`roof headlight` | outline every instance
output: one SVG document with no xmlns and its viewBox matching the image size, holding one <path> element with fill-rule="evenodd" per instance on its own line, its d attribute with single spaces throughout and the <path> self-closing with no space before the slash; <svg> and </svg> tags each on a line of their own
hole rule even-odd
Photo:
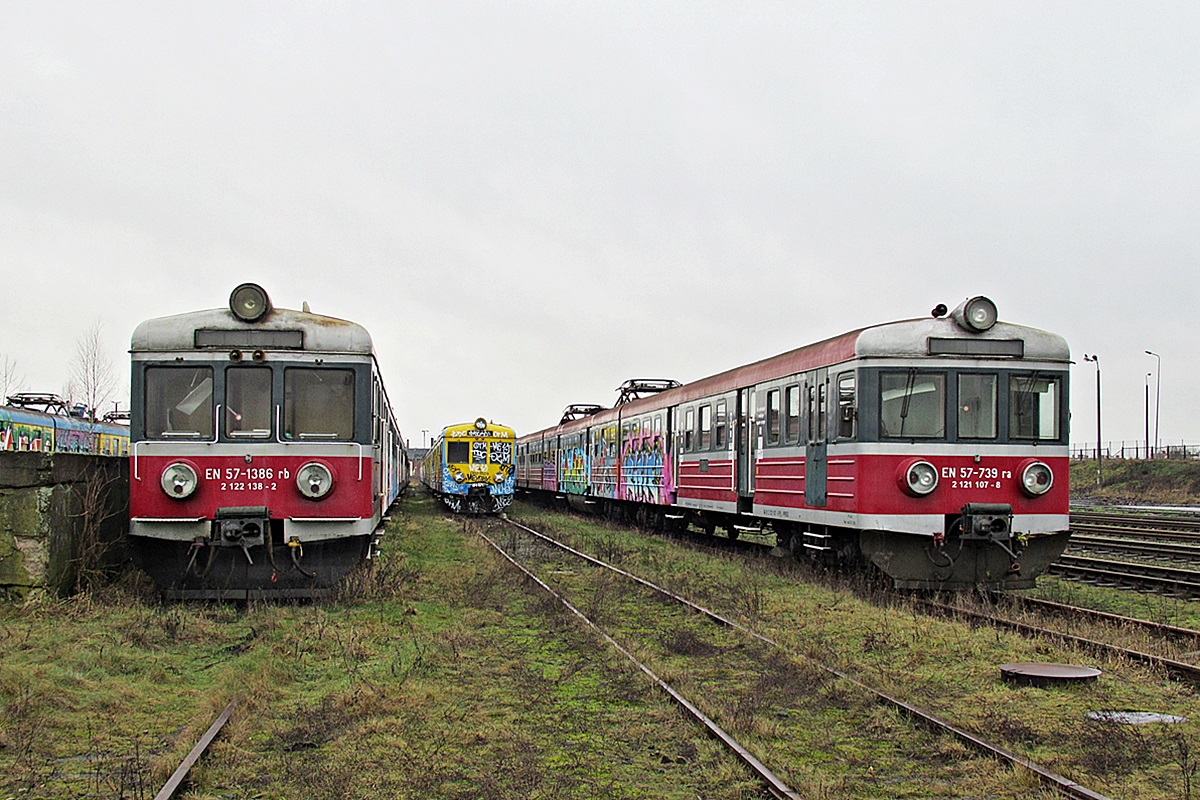
<svg viewBox="0 0 1200 800">
<path fill-rule="evenodd" d="M 1024 467 L 1021 474 L 1021 488 L 1027 494 L 1034 497 L 1042 495 L 1049 491 L 1053 484 L 1053 471 L 1048 465 L 1039 461 L 1033 461 Z"/>
<path fill-rule="evenodd" d="M 995 303 L 982 295 L 966 300 L 950 313 L 956 323 L 967 330 L 979 333 L 991 329 L 996 323 L 998 319 L 998 313 Z"/>
<path fill-rule="evenodd" d="M 241 320 L 247 322 L 253 322 L 259 319 L 272 309 L 268 295 L 263 288 L 253 283 L 245 283 L 238 286 L 231 294 L 229 303 L 231 311 Z"/>
<path fill-rule="evenodd" d="M 298 469 L 296 481 L 298 488 L 302 495 L 310 499 L 318 500 L 328 495 L 333 487 L 333 477 L 329 468 L 318 462 L 310 462 Z"/>
<path fill-rule="evenodd" d="M 475 419 L 474 425 L 475 429 L 482 431 L 486 429 L 487 425 L 486 419 L 482 417 Z"/>
<path fill-rule="evenodd" d="M 184 499 L 193 495 L 199 485 L 196 471 L 189 465 L 183 462 L 174 462 L 164 469 L 160 481 L 163 491 L 169 496 L 176 499 Z"/>
</svg>

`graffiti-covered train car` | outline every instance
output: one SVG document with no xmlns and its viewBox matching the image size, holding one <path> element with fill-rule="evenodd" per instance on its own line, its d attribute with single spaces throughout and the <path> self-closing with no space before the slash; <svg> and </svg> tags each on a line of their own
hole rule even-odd
<svg viewBox="0 0 1200 800">
<path fill-rule="evenodd" d="M 56 395 L 22 393 L 9 396 L 6 405 L 0 406 L 0 452 L 55 452 L 80 453 L 109 456 L 127 456 L 129 447 L 129 427 L 107 419 L 96 419 L 94 414 L 81 405 L 72 406 Z"/>
<path fill-rule="evenodd" d="M 473 422 L 448 426 L 443 430 L 421 462 L 420 480 L 455 513 L 477 514 L 501 512 L 511 504 L 516 480 L 513 461 L 515 432 L 512 428 L 494 423 L 480 417 Z"/>
</svg>

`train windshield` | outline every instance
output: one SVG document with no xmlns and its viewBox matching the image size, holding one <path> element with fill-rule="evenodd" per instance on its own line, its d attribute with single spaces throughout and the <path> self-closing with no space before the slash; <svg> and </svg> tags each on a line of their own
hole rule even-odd
<svg viewBox="0 0 1200 800">
<path fill-rule="evenodd" d="M 497 440 L 490 443 L 490 448 L 489 457 L 492 464 L 499 465 L 507 465 L 512 463 L 512 442 Z"/>
<path fill-rule="evenodd" d="M 465 464 L 470 462 L 470 442 L 466 441 L 448 441 L 446 443 L 446 457 L 447 463 L 456 464 Z"/>
<path fill-rule="evenodd" d="M 153 367 L 145 369 L 145 436 L 152 439 L 197 439 L 208 440 L 213 438 L 213 371 L 211 367 Z"/>
<path fill-rule="evenodd" d="M 1036 372 L 1031 375 L 1014 375 L 1010 377 L 1009 404 L 1009 419 L 1010 439 L 1056 440 L 1060 438 L 1059 424 L 1062 393 L 1061 378 Z"/>
<path fill-rule="evenodd" d="M 271 405 L 272 371 L 270 367 L 239 366 L 227 368 L 225 376 L 225 435 L 231 438 L 265 438 L 271 434 Z"/>
<path fill-rule="evenodd" d="M 293 440 L 351 440 L 354 434 L 355 376 L 353 370 L 338 368 L 287 368 L 284 377 L 284 437 Z"/>
<path fill-rule="evenodd" d="M 911 369 L 904 372 L 886 372 L 880 375 L 880 390 L 881 434 L 886 437 L 901 438 L 940 438 L 946 435 L 945 422 L 946 376 L 942 373 L 923 373 Z"/>
</svg>

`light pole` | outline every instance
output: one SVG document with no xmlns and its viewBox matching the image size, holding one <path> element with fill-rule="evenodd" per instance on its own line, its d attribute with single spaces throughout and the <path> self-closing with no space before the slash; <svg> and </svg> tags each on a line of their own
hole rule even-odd
<svg viewBox="0 0 1200 800">
<path fill-rule="evenodd" d="M 1161 378 L 1161 356 L 1158 354 L 1146 349 L 1145 353 L 1156 358 L 1157 362 L 1155 373 L 1156 377 L 1155 406 L 1154 445 L 1156 450 L 1159 444 L 1159 414 L 1160 400 Z"/>
<path fill-rule="evenodd" d="M 1098 355 L 1094 355 L 1084 354 L 1084 361 L 1095 363 L 1096 371 L 1096 430 L 1097 442 L 1096 447 L 1097 481 L 1098 486 L 1102 484 L 1102 472 L 1101 449 L 1102 436 L 1101 431 L 1101 373 Z"/>
<path fill-rule="evenodd" d="M 1152 459 L 1150 441 L 1150 416 L 1149 411 L 1150 407 L 1149 398 L 1149 380 L 1153 373 L 1147 372 L 1145 378 L 1145 426 L 1146 448 L 1146 459 Z"/>
<path fill-rule="evenodd" d="M 426 438 L 428 433 L 428 429 L 422 429 L 423 438 L 422 439 L 422 446 L 423 448 L 427 447 Z"/>
</svg>

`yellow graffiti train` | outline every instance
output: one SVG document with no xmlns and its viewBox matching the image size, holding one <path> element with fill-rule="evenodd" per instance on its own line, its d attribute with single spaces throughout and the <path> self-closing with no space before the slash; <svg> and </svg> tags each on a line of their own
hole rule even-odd
<svg viewBox="0 0 1200 800">
<path fill-rule="evenodd" d="M 481 417 L 470 423 L 457 424 L 445 427 L 422 461 L 419 479 L 455 513 L 478 514 L 499 513 L 512 502 L 515 483 L 513 452 L 515 434 L 514 429 L 492 423 Z"/>
</svg>

